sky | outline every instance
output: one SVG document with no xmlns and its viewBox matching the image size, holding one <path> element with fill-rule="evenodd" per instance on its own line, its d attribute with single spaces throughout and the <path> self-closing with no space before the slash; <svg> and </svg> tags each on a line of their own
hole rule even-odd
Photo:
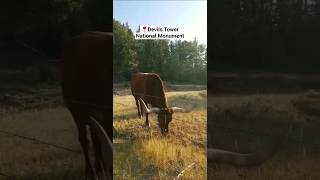
<svg viewBox="0 0 320 180">
<path fill-rule="evenodd" d="M 207 36 L 207 1 L 203 0 L 190 0 L 184 1 L 180 0 L 176 1 L 163 0 L 159 1 L 149 0 L 134 0 L 130 1 L 126 0 L 113 0 L 113 18 L 123 23 L 128 23 L 133 32 L 137 31 L 140 25 L 146 24 L 151 25 L 162 25 L 175 26 L 180 28 L 183 33 L 185 33 L 185 40 L 191 41 L 196 37 L 199 43 L 206 44 Z"/>
</svg>

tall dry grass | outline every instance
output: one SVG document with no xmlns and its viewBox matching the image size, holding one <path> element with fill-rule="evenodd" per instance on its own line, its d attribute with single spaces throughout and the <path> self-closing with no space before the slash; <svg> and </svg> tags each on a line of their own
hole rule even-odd
<svg viewBox="0 0 320 180">
<path fill-rule="evenodd" d="M 140 120 L 137 116 L 137 111 L 134 99 L 132 95 L 122 96 L 114 96 L 114 125 L 115 129 L 114 138 L 114 146 L 115 150 L 114 159 L 114 179 L 173 179 L 177 177 L 179 173 L 192 164 L 192 168 L 187 169 L 183 174 L 181 179 L 207 179 L 206 142 L 206 97 L 204 97 L 202 91 L 188 91 L 184 92 L 171 92 L 166 94 L 170 105 L 182 107 L 192 111 L 185 113 L 174 113 L 173 120 L 169 125 L 169 133 L 166 137 L 161 135 L 157 122 L 157 117 L 154 115 L 151 116 L 151 125 L 150 129 L 143 127 L 144 123 L 144 118 Z"/>
<path fill-rule="evenodd" d="M 279 139 L 284 140 L 278 147 L 277 153 L 269 160 L 260 166 L 248 168 L 240 168 L 213 163 L 208 165 L 208 179 L 217 180 L 231 180 L 235 179 L 258 180 L 307 180 L 320 178 L 320 169 L 318 165 L 320 161 L 320 145 L 317 137 L 320 137 L 320 116 L 315 113 L 319 107 L 320 98 L 310 97 L 310 93 L 304 94 L 265 94 L 234 96 L 210 96 L 208 107 L 210 119 L 208 121 L 208 146 L 221 148 L 241 152 L 252 152 L 266 148 L 273 142 L 279 141 Z"/>
</svg>

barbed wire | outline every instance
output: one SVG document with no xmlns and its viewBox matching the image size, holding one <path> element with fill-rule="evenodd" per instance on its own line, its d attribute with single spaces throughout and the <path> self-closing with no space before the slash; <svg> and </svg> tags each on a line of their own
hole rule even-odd
<svg viewBox="0 0 320 180">
<path fill-rule="evenodd" d="M 0 176 L 4 177 L 8 179 L 13 179 L 14 180 L 19 179 L 17 177 L 10 175 L 0 172 Z"/>
<path fill-rule="evenodd" d="M 70 152 L 77 153 L 81 153 L 81 151 L 79 151 L 72 149 L 62 146 L 47 142 L 31 137 L 23 136 L 25 135 L 20 135 L 16 133 L 11 132 L 3 130 L 0 130 L 0 134 L 1 133 L 12 136 L 27 140 L 37 142 L 37 143 L 46 145 L 54 147 L 58 149 L 62 149 Z"/>
</svg>

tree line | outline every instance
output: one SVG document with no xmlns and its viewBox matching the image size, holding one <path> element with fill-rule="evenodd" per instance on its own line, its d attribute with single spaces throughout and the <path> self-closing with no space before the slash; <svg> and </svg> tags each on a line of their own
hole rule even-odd
<svg viewBox="0 0 320 180">
<path fill-rule="evenodd" d="M 217 0 L 207 7 L 212 9 L 208 12 L 208 30 L 209 57 L 210 60 L 208 68 L 212 71 L 259 71 L 292 72 L 318 72 L 320 65 L 320 47 L 318 43 L 320 40 L 320 4 L 318 1 L 306 0 L 233 0 L 219 1 Z"/>
<path fill-rule="evenodd" d="M 122 23 L 116 20 L 113 20 L 114 38 L 113 71 L 114 81 L 125 81 L 131 79 L 132 74 L 139 72 L 151 72 L 158 73 L 163 80 L 179 83 L 188 83 L 205 84 L 207 75 L 207 54 L 206 45 L 198 43 L 196 39 L 192 41 L 184 41 L 178 40 L 174 41 L 164 40 L 135 40 L 133 32 L 127 23 Z"/>
<path fill-rule="evenodd" d="M 75 35 L 88 30 L 105 31 L 112 32 L 112 1 L 98 0 L 5 0 L 1 2 L 0 11 L 0 21 L 1 25 L 0 32 L 0 48 L 4 48 L 4 46 L 9 46 L 13 44 L 18 45 L 22 43 L 39 50 L 49 56 L 59 56 L 64 40 Z"/>
<path fill-rule="evenodd" d="M 46 67 L 45 59 L 57 59 L 61 57 L 61 51 L 65 40 L 82 32 L 89 31 L 105 31 L 109 32 L 114 31 L 114 74 L 115 80 L 129 80 L 132 74 L 138 72 L 152 72 L 159 73 L 162 78 L 169 81 L 185 83 L 189 82 L 196 83 L 206 83 L 206 46 L 198 44 L 196 40 L 191 42 L 183 41 L 177 41 L 173 42 L 165 40 L 149 41 L 142 40 L 138 41 L 135 40 L 131 29 L 126 25 L 116 21 L 112 21 L 112 1 L 97 0 L 5 0 L 1 3 L 0 10 L 0 22 L 2 25 L 0 29 L 0 62 L 1 68 L 8 67 L 13 68 L 26 69 L 27 66 L 32 67 L 36 66 L 33 71 L 37 71 L 39 63 Z"/>
</svg>

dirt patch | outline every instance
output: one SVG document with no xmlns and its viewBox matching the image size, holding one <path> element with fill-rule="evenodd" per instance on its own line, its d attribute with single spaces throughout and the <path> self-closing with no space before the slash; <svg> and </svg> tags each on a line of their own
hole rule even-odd
<svg viewBox="0 0 320 180">
<path fill-rule="evenodd" d="M 317 92 L 312 90 L 295 98 L 291 101 L 292 105 L 299 111 L 309 116 L 311 116 L 320 117 L 320 92 Z M 309 120 L 311 119 L 310 117 Z"/>
<path fill-rule="evenodd" d="M 0 95 L 0 107 L 13 107 L 21 109 L 40 108 L 47 107 L 51 107 L 55 106 L 62 105 L 63 101 L 62 97 L 61 90 L 60 88 L 44 88 L 40 89 L 20 88 L 14 88 L 12 89 L 0 89 L 1 94 Z"/>
<path fill-rule="evenodd" d="M 224 93 L 228 94 L 233 93 L 239 94 L 244 93 L 292 93 L 303 92 L 309 89 L 320 89 L 320 76 L 318 75 L 289 74 L 273 73 L 261 73 L 251 74 L 247 73 L 239 74 L 217 73 L 208 74 L 208 89 L 210 89 L 210 93 Z"/>
</svg>

